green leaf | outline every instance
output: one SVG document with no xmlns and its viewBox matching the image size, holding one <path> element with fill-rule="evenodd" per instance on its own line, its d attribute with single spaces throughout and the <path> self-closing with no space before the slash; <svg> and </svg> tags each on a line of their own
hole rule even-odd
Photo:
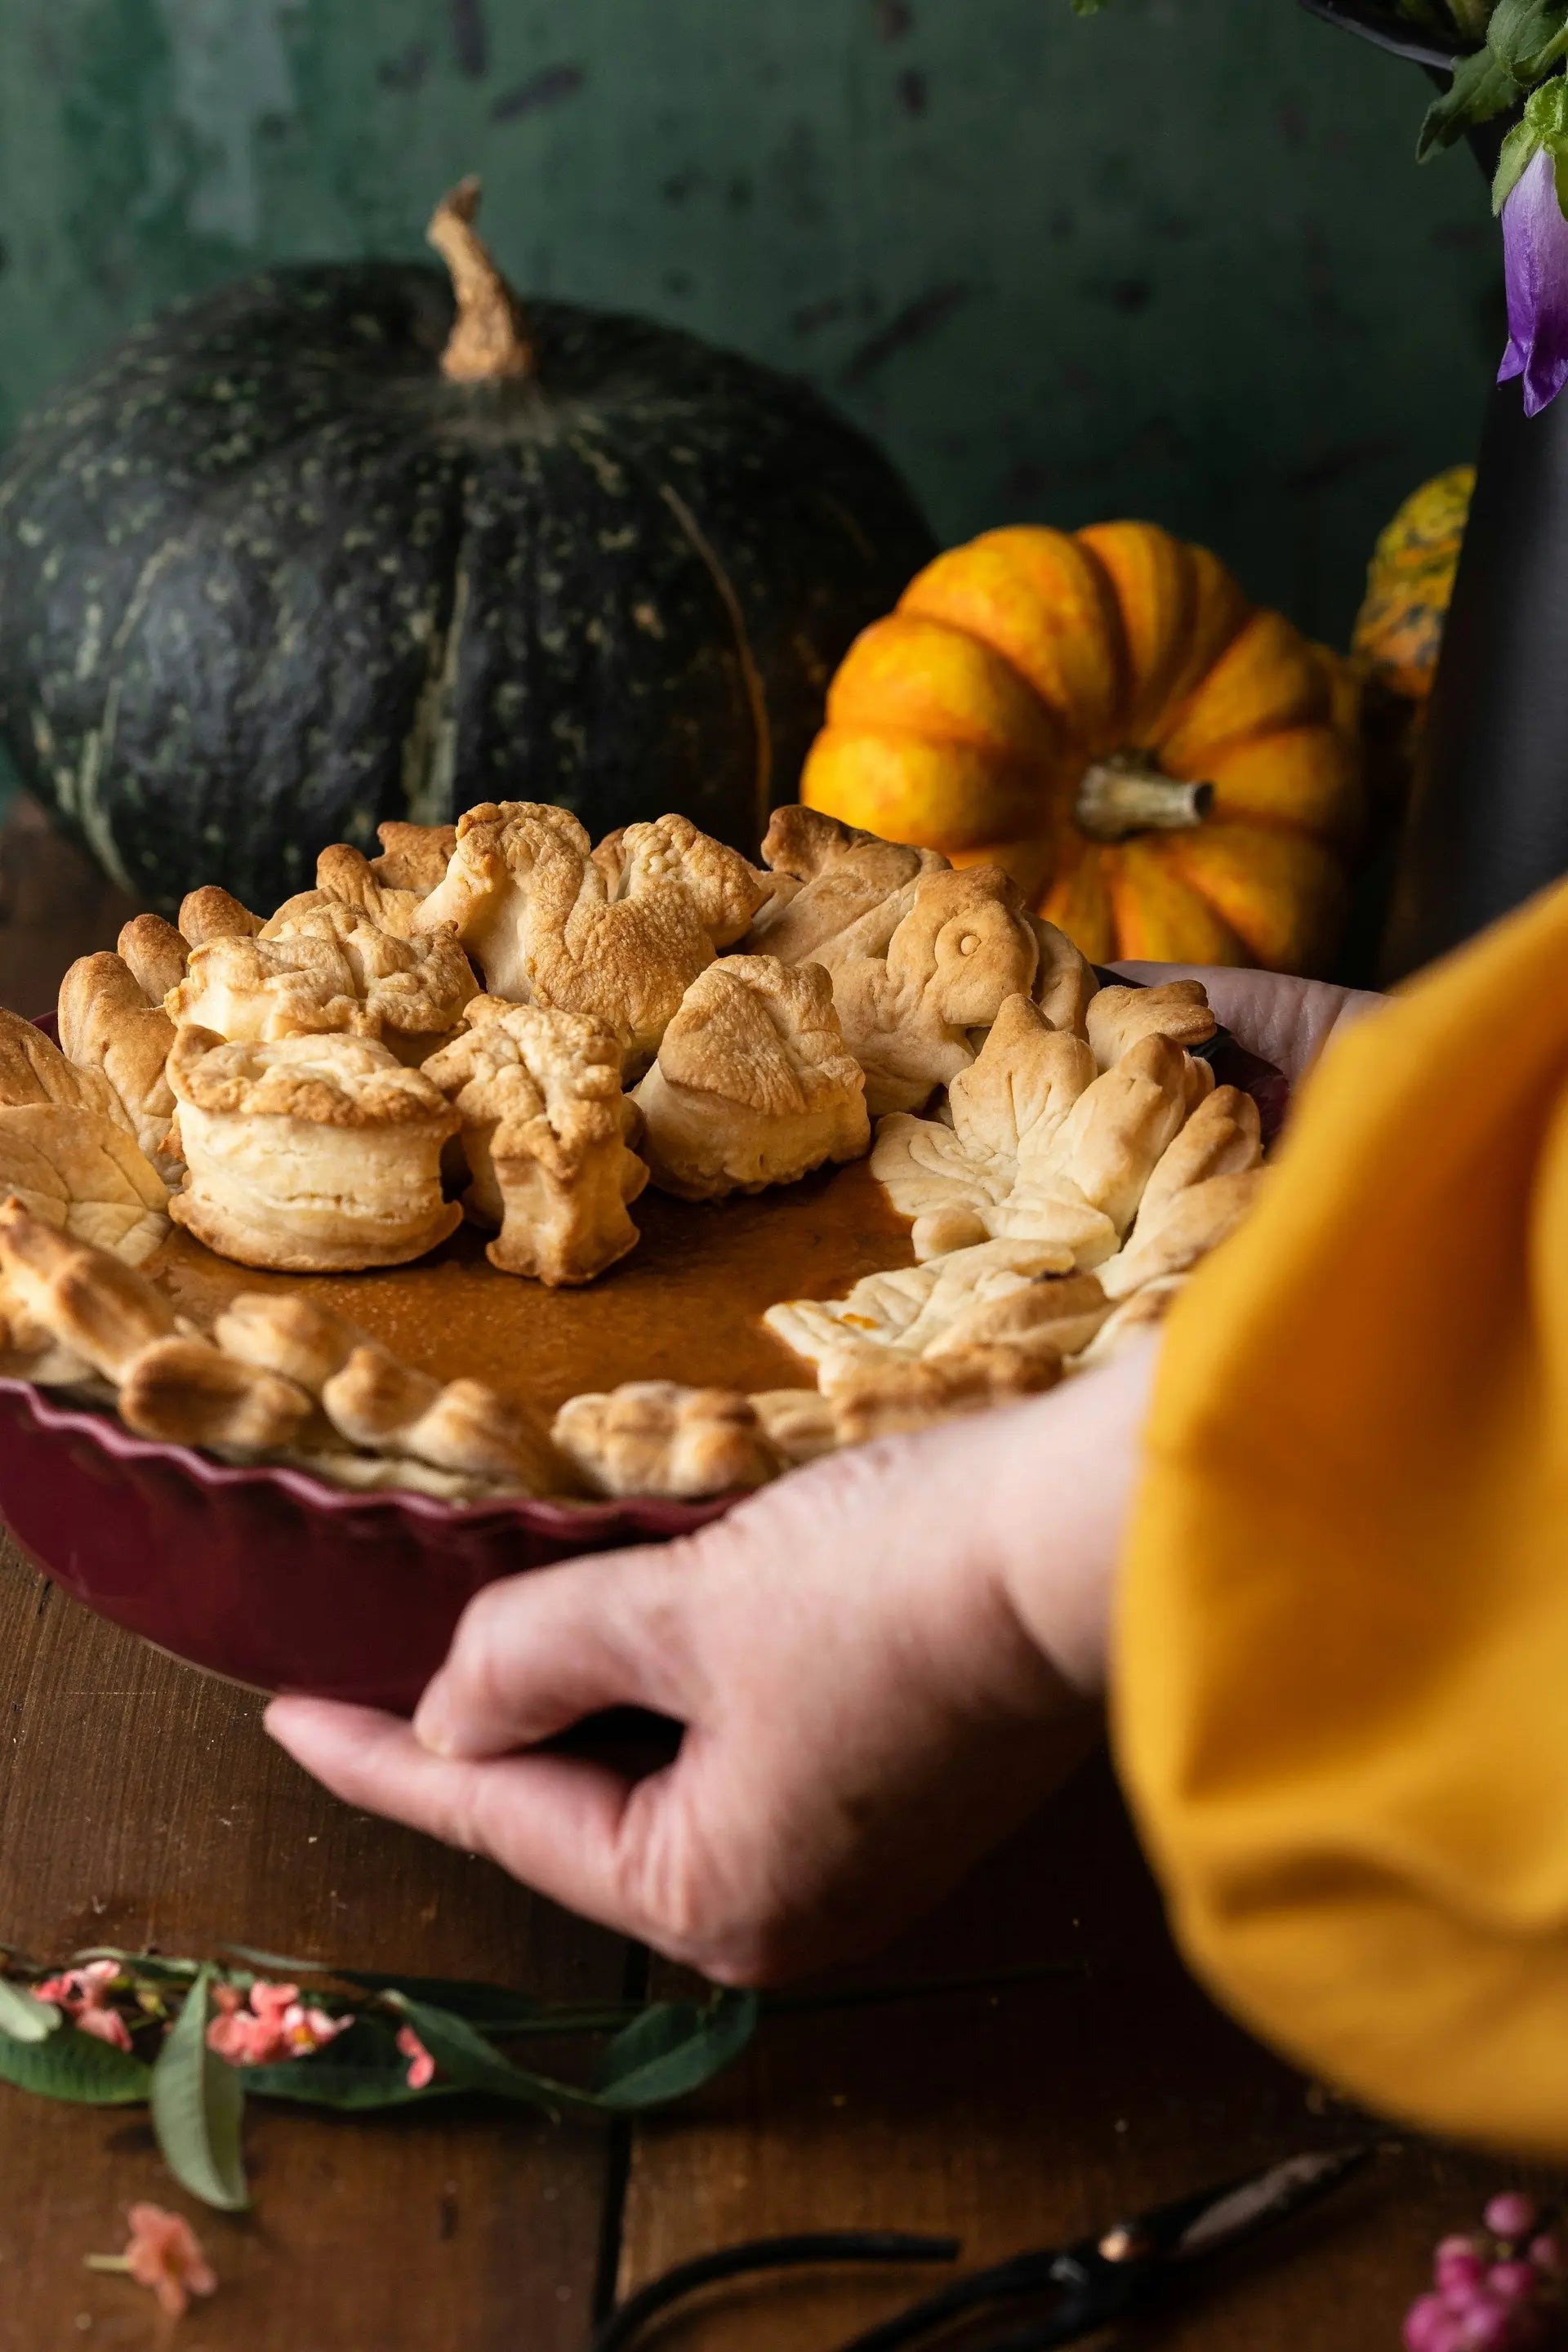
<svg viewBox="0 0 1568 2352">
<path fill-rule="evenodd" d="M 246 2090 L 262 2097 L 353 2111 L 369 2111 L 408 2105 L 453 2095 L 458 2085 L 442 2080 L 416 2091 L 408 2086 L 408 2057 L 397 2049 L 394 2030 L 382 2019 L 359 2016 L 349 2029 L 315 2054 L 243 2070 Z"/>
<path fill-rule="evenodd" d="M 548 2006 L 519 1992 L 483 1981 L 422 1977 L 403 1972 L 353 1969 L 322 1962 L 291 1958 L 242 1945 L 231 1944 L 223 1948 L 251 1965 L 292 1976 L 324 1975 L 365 1990 L 378 1993 L 401 1991 L 416 2000 L 426 2000 L 496 2030 L 550 2030 L 545 2021 L 553 2014 Z"/>
<path fill-rule="evenodd" d="M 65 2025 L 40 2042 L 23 2042 L 0 2035 L 0 2079 L 20 2089 L 72 2104 L 114 2105 L 145 2103 L 150 2095 L 152 2068 L 134 2055 Z"/>
<path fill-rule="evenodd" d="M 440 2007 L 395 1993 L 386 1996 L 393 2008 L 405 2017 L 437 2063 L 437 2069 L 454 2086 L 555 2112 L 564 2107 L 596 2109 L 600 2103 L 591 2095 L 511 2063 L 469 2021 Z"/>
<path fill-rule="evenodd" d="M 207 2047 L 206 2033 L 210 2012 L 211 1967 L 202 1966 L 151 2073 L 151 2101 L 154 2131 L 164 2160 L 182 2185 L 205 2202 L 224 2210 L 244 2210 L 249 2201 L 239 2145 L 245 2091 L 240 2073 Z"/>
<path fill-rule="evenodd" d="M 25 2043 L 36 2043 L 46 2040 L 60 2022 L 60 2011 L 56 2005 L 40 2000 L 28 1990 L 0 1976 L 0 2033 Z"/>
<path fill-rule="evenodd" d="M 1499 0 L 1487 29 L 1487 48 L 1520 89 L 1530 89 L 1568 54 L 1568 0 Z"/>
<path fill-rule="evenodd" d="M 1470 127 L 1511 109 L 1521 95 L 1520 86 L 1488 49 L 1458 60 L 1448 90 L 1433 101 L 1426 113 L 1417 144 L 1417 160 L 1424 162 L 1458 141 Z"/>
<path fill-rule="evenodd" d="M 705 2084 L 742 2053 L 755 2034 L 761 2005 L 755 1993 L 726 1991 L 708 2004 L 668 2003 L 652 2008 L 617 2036 L 604 2053 L 595 2076 L 595 2090 L 608 2107 L 633 2112 L 677 2099 Z"/>
<path fill-rule="evenodd" d="M 171 1958 L 162 1955 L 142 1953 L 110 1947 L 84 1948 L 73 1954 L 71 1964 L 77 1966 L 94 1960 L 108 1958 L 120 1962 L 128 1972 L 151 1982 L 188 1983 L 198 1974 L 200 1964 L 193 1960 Z"/>
</svg>

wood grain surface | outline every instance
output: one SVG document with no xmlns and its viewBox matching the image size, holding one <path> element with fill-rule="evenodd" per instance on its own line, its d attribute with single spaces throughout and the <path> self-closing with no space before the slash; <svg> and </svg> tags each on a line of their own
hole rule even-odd
<svg viewBox="0 0 1568 2352">
<path fill-rule="evenodd" d="M 471 2110 L 362 2123 L 254 2106 L 246 2129 L 257 2210 L 236 2220 L 198 2211 L 162 2171 L 143 2115 L 58 2106 L 0 2087 L 0 2352 L 567 2352 L 585 2347 L 595 2296 L 616 2278 L 628 2291 L 677 2260 L 734 2240 L 799 2228 L 875 2224 L 959 2233 L 969 2263 L 1077 2234 L 1129 2210 L 1298 2150 L 1371 2135 L 1384 2149 L 1363 2182 L 1135 2340 L 1188 2352 L 1391 2352 L 1439 2233 L 1465 2227 L 1512 2168 L 1385 2134 L 1302 2080 L 1223 2019 L 1183 1971 L 1104 1765 L 1093 1766 L 938 1915 L 866 1969 L 773 2010 L 749 2060 L 696 2101 L 620 2141 L 607 2130 Z M 0 1939 L 52 1960 L 89 1942 L 212 1952 L 227 1937 L 325 1959 L 491 1977 L 550 1997 L 615 1995 L 640 1964 L 629 1948 L 526 1895 L 490 1866 L 336 1805 L 264 1738 L 255 1696 L 201 1676 L 91 1617 L 54 1590 L 0 1538 Z M 73 954 L 112 942 L 123 908 L 24 808 L 0 835 L 0 1000 L 38 1010 Z M 713 2295 L 648 2339 L 666 2352 L 826 2352 L 924 2282 L 843 2272 Z M 170 2333 L 144 2292 L 82 2264 L 123 2244 L 125 2206 L 146 2196 L 190 2213 L 220 2274 L 220 2292 Z"/>
</svg>

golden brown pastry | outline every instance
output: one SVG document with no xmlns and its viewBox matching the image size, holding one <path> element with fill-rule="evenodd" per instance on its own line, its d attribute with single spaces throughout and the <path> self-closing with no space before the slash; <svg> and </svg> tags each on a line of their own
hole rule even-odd
<svg viewBox="0 0 1568 2352">
<path fill-rule="evenodd" d="M 971 1032 L 988 1030 L 1011 995 L 1030 995 L 1040 954 L 1032 919 L 1013 883 L 998 868 L 977 866 L 959 872 L 929 872 L 817 950 L 815 959 L 828 970 L 846 1042 L 867 1074 L 867 1108 L 872 1117 L 919 1110 L 938 1087 L 954 1079 L 975 1058 Z"/>
<path fill-rule="evenodd" d="M 1160 1327 L 1185 1285 L 1185 1276 L 1157 1276 L 1127 1297 L 1111 1313 L 1077 1362 L 1073 1370 L 1091 1370 L 1110 1360 L 1126 1345 Z"/>
<path fill-rule="evenodd" d="M 799 1356 L 816 1364 L 847 1353 L 877 1354 L 890 1349 L 910 1355 L 922 1355 L 936 1337 L 959 1317 L 988 1302 L 1026 1288 L 1043 1276 L 1070 1274 L 1071 1253 L 1052 1242 L 991 1241 L 921 1265 L 863 1276 L 842 1300 L 797 1300 L 780 1302 L 764 1312 L 763 1323 Z"/>
<path fill-rule="evenodd" d="M 712 1199 L 794 1181 L 822 1163 L 859 1158 L 871 1143 L 863 1072 L 846 1046 L 827 975 L 815 963 L 790 967 L 769 956 L 736 955 L 713 963 L 693 982 L 661 1041 L 657 1061 L 633 1097 L 647 1125 L 642 1150 L 660 1188 L 684 1199 Z"/>
<path fill-rule="evenodd" d="M 229 1040 L 263 1042 L 337 1034 L 383 1042 L 413 1066 L 450 1039 L 478 988 L 469 967 L 450 929 L 441 926 L 416 939 L 402 940 L 381 929 L 356 907 L 316 894 L 306 894 L 310 903 L 274 919 L 279 927 L 255 937 L 217 936 L 193 949 L 186 978 L 167 1000 L 166 1010 L 176 1026 L 194 1024 Z"/>
<path fill-rule="evenodd" d="M 342 1035 L 230 1042 L 190 1024 L 179 1030 L 168 1064 L 188 1176 L 169 1209 L 174 1219 L 220 1255 L 244 1264 L 296 1272 L 339 1271 L 406 1263 L 426 1254 L 456 1229 L 462 1212 L 441 1196 L 440 1165 L 443 1144 L 457 1130 L 458 1116 L 436 1086 L 373 1039 Z"/>
<path fill-rule="evenodd" d="M 925 874 L 950 870 L 950 862 L 941 852 L 891 844 L 804 805 L 791 804 L 774 810 L 763 845 L 763 857 L 772 872 L 770 896 L 760 908 L 744 942 L 747 952 L 769 954 L 791 964 L 815 959 L 821 947 L 895 898 Z"/>
<path fill-rule="evenodd" d="M 453 1475 L 535 1494 L 561 1491 L 567 1483 L 546 1439 L 520 1407 L 479 1381 L 464 1379 L 444 1384 L 399 1362 L 346 1318 L 300 1296 L 243 1294 L 233 1300 L 215 1326 L 215 1340 L 229 1358 L 291 1382 L 319 1401 L 331 1424 L 342 1436 L 381 1455 L 411 1458 Z"/>
<path fill-rule="evenodd" d="M 385 821 L 376 827 L 381 853 L 369 863 L 375 879 L 384 887 L 409 891 L 423 898 L 443 880 L 457 843 L 457 826 L 452 824 L 427 825 L 400 821 Z"/>
<path fill-rule="evenodd" d="M 840 1443 L 853 1445 L 880 1437 L 919 1432 L 947 1419 L 1050 1390 L 1061 1378 L 1061 1358 L 1043 1349 L 1028 1350 L 1003 1345 L 973 1345 L 942 1355 L 912 1359 L 887 1351 L 879 1356 L 849 1355 L 827 1360 L 820 1372 L 822 1391 L 831 1408 Z"/>
<path fill-rule="evenodd" d="M 288 900 L 262 928 L 261 938 L 279 936 L 287 929 L 291 914 L 304 913 L 323 903 L 335 902 L 353 907 L 378 929 L 405 941 L 414 935 L 415 916 L 427 892 L 393 887 L 382 879 L 376 866 L 349 844 L 331 844 L 318 856 L 315 890 Z"/>
<path fill-rule="evenodd" d="M 1212 1176 L 1175 1192 L 1161 1202 L 1148 1224 L 1141 1215 L 1122 1252 L 1100 1268 L 1100 1277 L 1108 1297 L 1118 1301 L 1160 1278 L 1184 1274 L 1235 1231 L 1253 1205 L 1264 1171 L 1258 1168 Z"/>
<path fill-rule="evenodd" d="M 1096 992 L 1086 1010 L 1085 1031 L 1100 1071 L 1107 1070 L 1142 1039 L 1156 1033 L 1190 1050 L 1213 1039 L 1217 1026 L 1203 984 L 1195 980 L 1179 980 L 1148 987 L 1109 985 Z"/>
<path fill-rule="evenodd" d="M 160 1008 L 168 992 L 184 979 L 188 964 L 189 945 L 178 929 L 161 917 L 148 912 L 133 918 L 121 928 L 117 942 L 117 952 L 129 968 L 148 1004 Z"/>
<path fill-rule="evenodd" d="M 465 1033 L 425 1065 L 425 1074 L 455 1104 L 472 1183 L 465 1203 L 475 1221 L 500 1229 L 486 1254 L 500 1271 L 534 1277 L 551 1286 L 586 1283 L 625 1255 L 639 1238 L 627 1210 L 647 1182 L 647 1168 L 629 1146 L 640 1125 L 637 1110 L 621 1089 L 619 1040 L 605 1024 L 587 1017 L 481 996 L 470 1003 Z"/>
<path fill-rule="evenodd" d="M 538 803 L 480 804 L 459 820 L 457 845 L 444 881 L 423 903 L 416 921 L 421 932 L 448 921 L 484 971 L 488 992 L 506 999 L 595 1017 L 616 1028 L 629 1079 L 647 1068 L 690 982 L 714 960 L 718 940 L 739 937 L 763 888 L 746 861 L 679 818 L 625 829 L 594 856 L 586 832 L 569 812 Z"/>
<path fill-rule="evenodd" d="M 852 952 L 858 956 L 886 956 L 895 929 L 910 910 L 914 886 L 924 877 L 951 871 L 949 859 L 936 850 L 895 844 L 802 805 L 775 809 L 762 849 L 773 887 L 745 940 L 747 950 L 774 955 L 785 962 L 837 960 L 821 952 L 858 925 Z M 1033 995 L 1051 1025 L 1082 1036 L 1088 1003 L 1099 987 L 1092 969 L 1065 933 L 1032 914 L 1026 918 L 1038 949 Z"/>
<path fill-rule="evenodd" d="M 837 1449 L 841 1442 L 832 1407 L 816 1389 L 788 1389 L 752 1393 L 749 1401 L 764 1433 L 788 1467 L 803 1465 Z"/>
<path fill-rule="evenodd" d="M 62 1049 L 78 1070 L 97 1072 L 107 1082 L 141 1148 L 167 1183 L 178 1181 L 182 1163 L 169 1139 L 174 1107 L 165 1067 L 174 1038 L 174 1027 L 159 1005 L 151 1003 L 128 962 L 118 953 L 100 953 L 77 961 L 62 980 L 58 1006 L 58 1025 Z"/>
<path fill-rule="evenodd" d="M 176 1330 L 174 1311 L 142 1274 L 107 1253 L 83 1243 L 10 1198 L 0 1203 L 0 1369 L 46 1385 L 90 1385 L 96 1377 L 113 1384 L 142 1348 Z"/>
<path fill-rule="evenodd" d="M 14 1108 L 51 1104 L 94 1112 L 133 1133 L 131 1118 L 111 1085 L 100 1070 L 74 1066 L 40 1028 L 0 1006 L 0 1106 Z"/>
<path fill-rule="evenodd" d="M 1045 1276 L 1000 1296 L 980 1299 L 962 1310 L 927 1343 L 927 1360 L 974 1348 L 1002 1346 L 1028 1354 L 1043 1354 L 1060 1360 L 1075 1357 L 1089 1345 L 1112 1311 L 1098 1276 L 1086 1273 L 1068 1276 Z"/>
<path fill-rule="evenodd" d="M 163 1339 L 143 1349 L 124 1370 L 119 1392 L 120 1413 L 132 1430 L 149 1438 L 246 1455 L 264 1454 L 292 1444 L 315 1417 L 314 1401 L 293 1383 L 231 1359 L 205 1339 L 190 1336 Z"/>
<path fill-rule="evenodd" d="M 733 1391 L 689 1389 L 666 1381 L 627 1383 L 606 1394 L 586 1394 L 569 1401 L 556 1415 L 552 1438 L 593 1493 L 615 1496 L 641 1496 L 697 1499 L 766 1484 L 785 1467 L 783 1455 L 767 1435 L 750 1400 Z"/>
<path fill-rule="evenodd" d="M 204 886 L 185 896 L 179 911 L 178 929 L 188 948 L 195 949 L 222 937 L 251 938 L 260 931 L 262 920 L 229 893 L 218 886 Z"/>
<path fill-rule="evenodd" d="M 1133 1218 L 1152 1171 L 1187 1118 L 1189 1103 L 1213 1078 L 1192 1084 L 1193 1061 L 1163 1033 L 1145 1034 L 1101 1075 L 1085 1041 L 1049 1027 L 1038 1007 L 1021 995 L 1005 1004 L 976 1060 L 949 1087 L 948 1122 L 894 1116 L 880 1127 L 871 1165 L 897 1210 L 913 1218 L 917 1256 L 939 1255 L 986 1237 L 1058 1240 L 1087 1268 L 1110 1257 Z"/>
<path fill-rule="evenodd" d="M 105 1249 L 129 1265 L 143 1263 L 168 1235 L 168 1193 L 163 1181 L 122 1126 L 91 1111 L 51 1104 L 0 1108 L 0 1201 L 14 1197 L 34 1215 L 76 1238 Z"/>
</svg>

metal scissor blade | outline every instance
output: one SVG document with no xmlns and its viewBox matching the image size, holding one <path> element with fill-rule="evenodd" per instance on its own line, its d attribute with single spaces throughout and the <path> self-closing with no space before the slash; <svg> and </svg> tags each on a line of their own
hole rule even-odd
<svg viewBox="0 0 1568 2352">
<path fill-rule="evenodd" d="M 1359 2146 L 1345 2149 L 1298 2156 L 1286 2159 L 1250 2178 L 1215 2190 L 1170 2246 L 1171 2260 L 1182 2262 L 1216 2253 L 1289 2217 L 1329 2193 L 1369 2160 L 1371 2148 Z"/>
</svg>

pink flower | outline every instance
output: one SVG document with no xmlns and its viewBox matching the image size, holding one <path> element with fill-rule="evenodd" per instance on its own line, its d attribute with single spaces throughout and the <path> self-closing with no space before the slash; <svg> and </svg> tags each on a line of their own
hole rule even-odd
<svg viewBox="0 0 1568 2352">
<path fill-rule="evenodd" d="M 1537 2207 L 1529 2197 L 1519 2191 L 1506 2191 L 1494 2196 L 1484 2209 L 1483 2219 L 1488 2229 L 1500 2238 L 1510 2240 L 1525 2238 L 1534 2230 L 1538 2217 Z"/>
<path fill-rule="evenodd" d="M 175 2318 L 184 2314 L 191 2294 L 210 2295 L 218 2283 L 189 2224 L 183 2217 L 149 2202 L 131 2207 L 128 2217 L 132 2234 L 123 2257 L 130 2277 L 153 2291 L 163 2311 Z"/>
<path fill-rule="evenodd" d="M 258 1981 L 250 1988 L 248 2010 L 232 1987 L 215 1988 L 215 2000 L 221 2013 L 208 2024 L 207 2045 L 232 2064 L 242 2066 L 268 2064 L 305 2055 L 331 2042 L 353 2021 L 351 2016 L 336 2018 L 321 2009 L 301 2004 L 298 1987 Z"/>
<path fill-rule="evenodd" d="M 415 2091 L 426 2087 L 433 2079 L 437 2071 L 436 2062 L 411 2025 L 405 2025 L 397 2032 L 396 2042 L 397 2049 L 410 2060 L 407 2076 L 408 2086 Z"/>
<path fill-rule="evenodd" d="M 111 2005 L 108 1995 L 122 1977 L 120 1964 L 110 1959 L 90 1961 L 79 1969 L 66 1970 L 32 1987 L 36 1998 L 60 2005 L 78 2030 L 127 2052 L 132 2048 L 131 2037 L 123 2019 Z"/>
</svg>

